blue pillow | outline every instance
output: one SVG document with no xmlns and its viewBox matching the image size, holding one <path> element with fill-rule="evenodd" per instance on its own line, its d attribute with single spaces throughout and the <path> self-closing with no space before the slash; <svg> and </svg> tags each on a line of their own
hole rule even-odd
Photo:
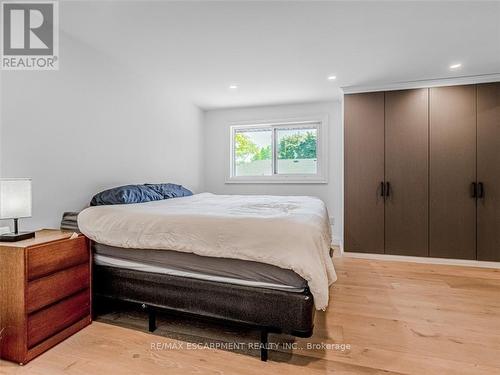
<svg viewBox="0 0 500 375">
<path fill-rule="evenodd" d="M 91 206 L 106 205 L 125 204 L 140 203 L 165 199 L 162 195 L 144 185 L 127 185 L 106 190 L 95 195 L 92 199 L 90 204 Z"/>
<path fill-rule="evenodd" d="M 190 196 L 194 194 L 189 190 L 180 185 L 173 184 L 169 183 L 165 183 L 163 184 L 144 184 L 149 188 L 159 194 L 165 199 L 180 197 Z"/>
</svg>

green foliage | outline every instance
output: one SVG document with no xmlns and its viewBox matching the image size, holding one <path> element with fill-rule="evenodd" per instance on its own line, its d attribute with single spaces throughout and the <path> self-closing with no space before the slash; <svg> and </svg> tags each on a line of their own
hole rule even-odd
<svg viewBox="0 0 500 375">
<path fill-rule="evenodd" d="M 259 149 L 258 153 L 256 154 L 255 155 L 252 160 L 267 160 L 271 159 L 272 155 L 271 157 L 272 152 L 271 149 L 271 145 L 266 146 L 268 147 L 263 147 Z"/>
<path fill-rule="evenodd" d="M 295 134 L 288 136 L 282 138 L 279 143 L 279 150 L 278 157 L 281 159 L 314 159 L 317 157 L 316 144 L 316 135 L 312 132 L 308 132 L 304 134 Z"/>
<path fill-rule="evenodd" d="M 235 147 L 236 161 L 241 162 L 247 160 L 251 156 L 257 154 L 259 150 L 258 146 L 249 139 L 245 134 L 241 133 L 237 133 L 235 136 Z"/>
<path fill-rule="evenodd" d="M 279 159 L 314 159 L 317 157 L 316 142 L 316 134 L 313 132 L 307 132 L 285 136 L 286 137 L 280 138 L 278 155 Z M 250 161 L 263 160 L 268 160 L 272 158 L 272 152 L 271 145 L 263 147 L 258 147 L 248 136 L 243 133 L 237 133 L 235 136 L 235 152 L 236 160 L 238 163 Z"/>
</svg>

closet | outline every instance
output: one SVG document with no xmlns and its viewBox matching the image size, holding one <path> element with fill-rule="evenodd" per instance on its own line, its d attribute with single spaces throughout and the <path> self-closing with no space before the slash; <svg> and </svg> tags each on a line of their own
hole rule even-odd
<svg viewBox="0 0 500 375">
<path fill-rule="evenodd" d="M 488 84 L 477 85 L 477 190 L 477 259 L 485 261 L 500 261 L 500 82 Z"/>
<path fill-rule="evenodd" d="M 376 253 L 384 253 L 384 142 L 384 93 L 374 93 L 351 95 L 346 98 L 344 110 L 345 128 L 345 158 L 345 201 L 344 208 L 345 240 L 349 247 L 350 251 Z"/>
<path fill-rule="evenodd" d="M 418 89 L 416 90 L 394 91 L 385 93 L 385 231 L 385 253 L 415 256 L 427 256 L 428 252 L 428 107 L 428 89 Z"/>
<path fill-rule="evenodd" d="M 354 94 L 346 95 L 344 101 L 345 166 L 344 207 L 344 251 L 500 261 L 500 82 L 493 83 Z"/>
<path fill-rule="evenodd" d="M 430 256 L 444 258 L 476 259 L 475 237 L 476 233 L 476 202 L 474 191 L 476 180 L 476 91 L 475 85 L 431 88 L 429 92 L 430 96 L 430 210 Z"/>
</svg>

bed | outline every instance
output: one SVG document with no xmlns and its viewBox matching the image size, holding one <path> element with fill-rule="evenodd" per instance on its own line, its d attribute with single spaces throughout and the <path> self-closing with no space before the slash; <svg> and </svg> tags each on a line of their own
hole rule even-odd
<svg viewBox="0 0 500 375">
<path fill-rule="evenodd" d="M 185 197 L 134 204 L 105 205 L 87 208 L 78 215 L 78 226 L 81 232 L 92 240 L 94 253 L 93 289 L 96 300 L 112 299 L 141 304 L 150 314 L 150 330 L 155 330 L 155 313 L 157 309 L 254 327 L 260 329 L 262 343 L 266 344 L 268 332 L 284 333 L 307 338 L 313 333 L 315 309 L 326 309 L 328 302 L 328 286 L 337 279 L 330 256 L 330 230 L 327 211 L 323 202 L 314 197 L 230 196 L 203 193 Z M 261 359 L 267 360 L 267 346 L 262 344 Z"/>
</svg>

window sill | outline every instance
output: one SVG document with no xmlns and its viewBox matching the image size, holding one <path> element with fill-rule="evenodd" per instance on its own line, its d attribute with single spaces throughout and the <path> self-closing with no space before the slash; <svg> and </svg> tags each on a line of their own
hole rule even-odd
<svg viewBox="0 0 500 375">
<path fill-rule="evenodd" d="M 316 177 L 312 178 L 280 177 L 273 177 L 269 178 L 229 178 L 225 180 L 225 184 L 327 184 L 328 180 L 325 178 Z"/>
</svg>

